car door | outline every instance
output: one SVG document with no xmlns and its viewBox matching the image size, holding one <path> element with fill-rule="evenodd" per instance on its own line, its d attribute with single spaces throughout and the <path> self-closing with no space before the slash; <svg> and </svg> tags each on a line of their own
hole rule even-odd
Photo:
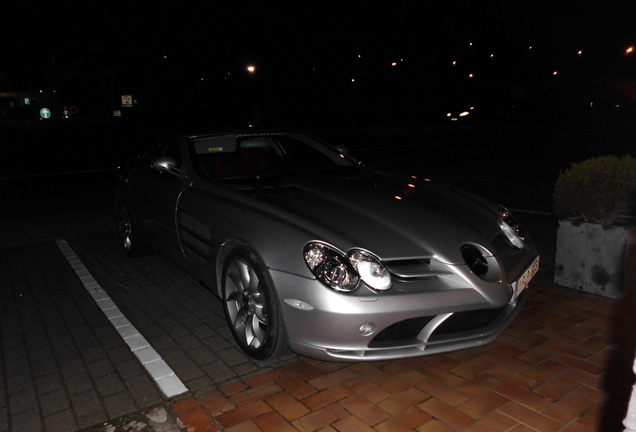
<svg viewBox="0 0 636 432">
<path fill-rule="evenodd" d="M 176 208 L 179 197 L 188 181 L 181 168 L 183 159 L 180 144 L 176 137 L 163 137 L 144 157 L 142 163 L 130 176 L 128 180 L 131 190 L 133 210 L 139 217 L 142 227 L 144 239 L 159 253 L 171 255 L 181 253 L 176 230 Z"/>
</svg>

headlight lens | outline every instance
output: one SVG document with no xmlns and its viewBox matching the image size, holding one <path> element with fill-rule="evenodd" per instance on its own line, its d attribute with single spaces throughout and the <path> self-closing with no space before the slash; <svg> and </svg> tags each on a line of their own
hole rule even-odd
<svg viewBox="0 0 636 432">
<path fill-rule="evenodd" d="M 391 286 L 390 274 L 383 265 L 378 257 L 368 251 L 353 249 L 346 254 L 327 244 L 319 242 L 311 242 L 304 248 L 304 257 L 308 266 L 317 279 L 327 286 L 338 291 L 349 292 L 354 291 L 359 285 L 360 278 L 374 290 L 388 290 Z"/>
<path fill-rule="evenodd" d="M 372 288 L 376 290 L 388 290 L 391 286 L 391 278 L 389 273 L 378 258 L 369 252 L 361 250 L 353 250 L 348 254 L 349 260 L 357 271 L 363 281 Z"/>
<path fill-rule="evenodd" d="M 359 277 L 350 262 L 344 256 L 341 252 L 325 244 L 319 243 L 310 243 L 305 248 L 304 254 L 305 260 L 311 271 L 322 283 L 335 290 L 349 292 L 354 290 L 358 287 L 359 281 Z"/>
<path fill-rule="evenodd" d="M 498 223 L 503 232 L 512 245 L 520 249 L 525 246 L 526 234 L 522 227 L 512 215 L 509 210 L 502 206 L 498 207 L 500 215 Z"/>
</svg>

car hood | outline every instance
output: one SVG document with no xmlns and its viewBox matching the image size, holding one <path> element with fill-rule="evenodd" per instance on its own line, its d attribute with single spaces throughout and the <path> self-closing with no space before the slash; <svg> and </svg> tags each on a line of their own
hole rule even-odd
<svg viewBox="0 0 636 432">
<path fill-rule="evenodd" d="M 324 173 L 316 172 L 298 175 L 275 181 L 266 181 L 255 184 L 233 186 L 257 201 L 264 211 L 277 213 L 288 221 L 311 231 L 317 238 L 307 240 L 322 240 L 344 250 L 354 247 L 366 248 L 385 260 L 410 258 L 433 257 L 446 262 L 463 262 L 460 252 L 461 245 L 470 242 L 488 245 L 490 239 L 498 233 L 496 206 L 473 195 L 445 185 L 373 171 L 359 171 L 346 173 Z"/>
</svg>

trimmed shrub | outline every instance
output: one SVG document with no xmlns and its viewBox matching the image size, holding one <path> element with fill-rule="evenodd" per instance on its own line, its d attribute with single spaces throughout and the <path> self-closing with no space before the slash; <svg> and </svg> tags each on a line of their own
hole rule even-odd
<svg viewBox="0 0 636 432">
<path fill-rule="evenodd" d="M 558 217 L 563 218 L 582 217 L 585 221 L 607 225 L 613 224 L 617 217 L 626 213 L 628 209 L 628 204 L 636 192 L 636 159 L 628 155 L 622 157 L 610 156 L 603 156 L 589 159 L 580 163 L 574 163 L 567 169 L 561 172 L 556 182 L 553 194 L 553 210 Z"/>
</svg>

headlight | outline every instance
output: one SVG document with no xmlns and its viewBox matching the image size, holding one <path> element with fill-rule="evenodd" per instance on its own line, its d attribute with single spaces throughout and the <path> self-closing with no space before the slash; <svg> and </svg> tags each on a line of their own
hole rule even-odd
<svg viewBox="0 0 636 432">
<path fill-rule="evenodd" d="M 376 290 L 388 290 L 391 286 L 391 278 L 389 273 L 378 258 L 369 252 L 361 250 L 353 250 L 348 253 L 349 260 L 357 271 L 363 281 L 372 288 Z"/>
<path fill-rule="evenodd" d="M 520 249 L 521 249 L 525 246 L 526 234 L 524 230 L 508 210 L 502 206 L 498 206 L 500 217 L 498 223 L 502 231 L 512 245 Z"/>
<path fill-rule="evenodd" d="M 311 271 L 322 283 L 335 290 L 349 292 L 354 290 L 358 287 L 359 277 L 351 264 L 341 252 L 323 243 L 310 243 L 305 247 L 304 254 L 305 260 Z"/>
<path fill-rule="evenodd" d="M 374 290 L 388 290 L 391 286 L 390 274 L 382 264 L 378 257 L 371 253 L 360 249 L 353 249 L 346 254 L 325 243 L 317 242 L 311 242 L 304 248 L 304 257 L 308 266 L 317 279 L 327 286 L 337 291 L 350 292 L 357 288 L 361 279 Z"/>
</svg>

